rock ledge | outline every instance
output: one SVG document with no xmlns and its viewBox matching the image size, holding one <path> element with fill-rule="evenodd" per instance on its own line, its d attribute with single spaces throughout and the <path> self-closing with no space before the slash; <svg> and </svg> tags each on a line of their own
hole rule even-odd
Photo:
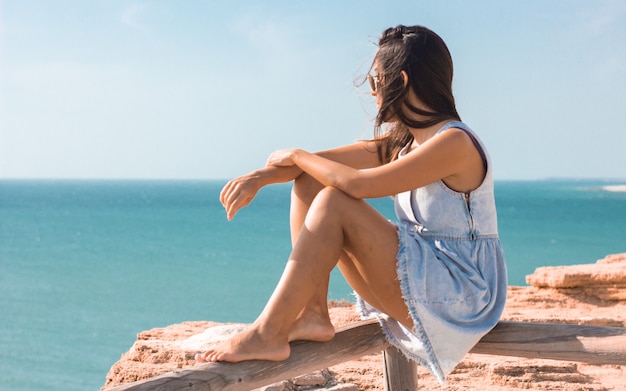
<svg viewBox="0 0 626 391">
<path fill-rule="evenodd" d="M 527 280 L 531 287 L 509 287 L 506 307 L 502 318 L 506 320 L 566 323 L 626 327 L 626 253 L 609 256 L 592 264 L 538 268 Z M 626 372 L 622 366 L 614 365 L 597 366 L 580 363 L 468 354 L 449 376 L 446 385 L 442 386 L 424 369 L 418 368 L 420 389 L 455 391 L 460 390 L 503 391 L 526 389 L 574 391 L 582 390 L 591 391 L 625 390 Z M 203 322 L 187 322 L 163 328 L 157 328 L 139 333 L 136 343 L 112 367 L 107 375 L 105 389 L 124 383 L 130 382 L 194 365 L 194 354 L 215 340 L 222 339 L 246 326 L 241 324 L 226 324 Z M 384 390 L 381 355 L 377 354 L 341 364 L 324 370 L 259 389 L 265 391 L 289 391 L 322 390 L 333 391 Z M 344 302 L 330 302 L 331 319 L 337 327 L 359 320 L 352 304 Z"/>
</svg>

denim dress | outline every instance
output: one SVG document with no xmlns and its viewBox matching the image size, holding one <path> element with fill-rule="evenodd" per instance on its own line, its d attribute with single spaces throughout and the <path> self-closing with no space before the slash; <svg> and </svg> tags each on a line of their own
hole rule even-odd
<svg viewBox="0 0 626 391">
<path fill-rule="evenodd" d="M 481 338 L 497 324 L 505 304 L 507 288 L 507 275 L 504 254 L 498 235 L 491 162 L 481 141 L 464 123 L 454 121 L 446 124 L 439 130 L 438 134 L 452 128 L 462 129 L 469 134 L 482 156 L 487 168 L 485 178 L 479 187 L 468 193 L 456 192 L 439 181 L 395 196 L 395 209 L 398 219 L 399 250 L 397 256 L 397 270 L 403 296 L 415 326 L 410 330 L 392 318 L 369 305 L 357 295 L 358 308 L 364 318 L 377 317 L 389 342 L 410 358 L 427 368 L 443 384 L 446 376 Z M 408 144 L 400 154 L 400 159 L 407 154 Z"/>
</svg>

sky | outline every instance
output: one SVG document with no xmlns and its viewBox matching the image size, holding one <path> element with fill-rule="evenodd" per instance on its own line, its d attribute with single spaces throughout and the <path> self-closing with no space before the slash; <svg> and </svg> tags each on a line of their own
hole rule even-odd
<svg viewBox="0 0 626 391">
<path fill-rule="evenodd" d="M 370 66 L 379 34 L 388 26 L 421 24 L 432 29 L 447 42 L 455 64 L 454 92 L 460 116 L 487 144 L 497 180 L 564 178 L 599 178 L 626 181 L 626 0 L 424 1 L 310 1 L 290 0 L 244 1 L 0 0 L 0 178 L 88 179 L 229 179 L 263 166 L 270 152 L 288 147 L 320 151 L 371 137 L 375 105 L 367 87 L 357 85 Z"/>
</svg>

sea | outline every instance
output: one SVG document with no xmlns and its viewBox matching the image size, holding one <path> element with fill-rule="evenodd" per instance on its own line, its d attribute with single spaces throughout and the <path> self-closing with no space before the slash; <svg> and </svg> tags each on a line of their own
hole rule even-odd
<svg viewBox="0 0 626 391">
<path fill-rule="evenodd" d="M 262 309 L 279 278 L 290 249 L 288 221 L 290 190 L 289 184 L 272 186 L 262 189 L 255 200 L 228 223 L 217 195 L 226 181 L 0 180 L 0 391 L 49 391 L 98 390 L 104 384 L 107 371 L 133 343 L 140 331 L 187 321 L 252 322 Z M 613 253 L 626 252 L 626 192 L 608 191 L 606 186 L 621 185 L 625 182 L 595 180 L 543 180 L 539 181 L 497 181 L 495 187 L 501 240 L 506 252 L 510 285 L 525 285 L 525 277 L 541 266 L 589 263 Z M 351 290 L 338 272 L 333 271 L 328 299 L 353 300 Z M 388 218 L 394 219 L 392 199 L 382 198 L 369 201 Z"/>
</svg>

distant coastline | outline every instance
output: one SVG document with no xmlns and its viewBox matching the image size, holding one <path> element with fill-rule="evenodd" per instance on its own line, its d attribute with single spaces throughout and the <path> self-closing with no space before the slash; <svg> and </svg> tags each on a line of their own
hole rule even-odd
<svg viewBox="0 0 626 391">
<path fill-rule="evenodd" d="M 609 186 L 604 186 L 603 185 L 602 190 L 612 192 L 626 192 L 626 185 L 607 185 Z"/>
</svg>

